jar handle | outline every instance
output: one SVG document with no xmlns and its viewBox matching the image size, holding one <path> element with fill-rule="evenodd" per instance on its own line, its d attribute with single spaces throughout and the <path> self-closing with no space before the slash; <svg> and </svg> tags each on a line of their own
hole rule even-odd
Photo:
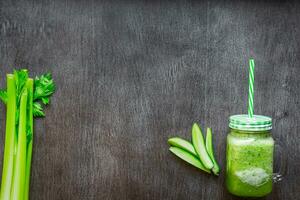
<svg viewBox="0 0 300 200">
<path fill-rule="evenodd" d="M 286 173 L 286 169 L 287 165 L 286 166 L 287 161 L 287 157 L 286 152 L 285 152 L 282 144 L 280 140 L 275 140 L 275 157 L 279 158 L 279 166 L 275 165 L 274 168 L 278 168 L 278 169 L 273 171 L 276 171 L 273 174 L 273 182 L 276 183 L 281 181 Z M 278 157 L 276 156 L 279 155 Z"/>
</svg>

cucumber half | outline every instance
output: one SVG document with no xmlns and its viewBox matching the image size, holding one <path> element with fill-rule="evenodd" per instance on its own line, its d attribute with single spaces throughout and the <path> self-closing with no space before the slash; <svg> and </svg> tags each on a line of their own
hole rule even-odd
<svg viewBox="0 0 300 200">
<path fill-rule="evenodd" d="M 200 159 L 205 168 L 210 169 L 212 169 L 214 165 L 206 149 L 204 141 L 203 135 L 199 126 L 195 123 L 194 122 L 192 129 L 192 142 L 196 152 L 197 152 L 198 156 Z"/>
<path fill-rule="evenodd" d="M 199 159 L 190 153 L 187 153 L 189 152 L 183 150 L 183 149 L 176 147 L 170 147 L 169 150 L 178 157 L 192 165 L 208 173 L 211 173 L 210 170 L 206 169 L 202 164 Z"/>
<path fill-rule="evenodd" d="M 219 175 L 220 169 L 218 164 L 216 160 L 215 159 L 213 150 L 212 137 L 212 132 L 211 128 L 207 128 L 206 139 L 206 149 L 213 163 L 213 166 L 212 170 L 215 175 Z"/>
<path fill-rule="evenodd" d="M 197 157 L 198 157 L 198 156 L 192 144 L 189 142 L 185 140 L 178 137 L 173 137 L 168 140 L 168 143 L 172 146 L 180 148 L 192 154 Z"/>
</svg>

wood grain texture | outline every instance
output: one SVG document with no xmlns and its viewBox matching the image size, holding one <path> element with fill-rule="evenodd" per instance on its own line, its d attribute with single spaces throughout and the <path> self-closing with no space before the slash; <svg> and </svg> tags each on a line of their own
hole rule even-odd
<svg viewBox="0 0 300 200">
<path fill-rule="evenodd" d="M 27 68 L 35 75 L 48 71 L 52 72 L 58 87 L 50 106 L 46 110 L 47 118 L 35 121 L 35 128 L 31 192 L 32 200 L 139 199 L 201 199 L 232 200 L 237 199 L 227 193 L 224 186 L 225 140 L 228 130 L 228 117 L 232 114 L 246 113 L 247 109 L 247 59 L 252 56 L 256 59 L 255 94 L 255 113 L 272 116 L 274 123 L 273 137 L 281 147 L 275 158 L 275 170 L 279 168 L 281 159 L 286 163 L 281 167 L 284 174 L 283 181 L 275 185 L 273 193 L 264 199 L 269 200 L 294 200 L 300 197 L 300 93 L 300 25 L 300 4 L 295 1 L 284 2 L 226 1 L 86 1 L 71 0 L 15 1 L 8 0 L 0 2 L 0 86 L 5 87 L 5 75 L 15 67 Z M 196 121 L 206 127 L 213 127 L 215 147 L 222 171 L 219 178 L 209 176 L 182 162 L 168 152 L 167 138 L 176 135 L 190 139 L 190 126 Z M 0 145 L 3 146 L 5 119 L 5 107 L 0 105 Z M 4 151 L 1 147 L 0 161 Z"/>
</svg>

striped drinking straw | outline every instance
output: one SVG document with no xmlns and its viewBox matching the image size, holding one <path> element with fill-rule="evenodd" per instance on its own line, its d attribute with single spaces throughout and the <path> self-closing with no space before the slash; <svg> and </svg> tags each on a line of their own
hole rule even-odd
<svg viewBox="0 0 300 200">
<path fill-rule="evenodd" d="M 249 62 L 249 87 L 248 104 L 248 115 L 251 119 L 253 117 L 254 107 L 254 67 L 255 69 L 254 59 L 250 59 Z"/>
</svg>

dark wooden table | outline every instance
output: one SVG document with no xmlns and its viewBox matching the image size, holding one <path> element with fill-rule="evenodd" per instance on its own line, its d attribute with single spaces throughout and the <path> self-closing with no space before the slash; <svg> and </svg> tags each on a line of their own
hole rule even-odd
<svg viewBox="0 0 300 200">
<path fill-rule="evenodd" d="M 173 199 L 229 200 L 238 199 L 228 194 L 224 186 L 225 140 L 228 130 L 228 116 L 247 112 L 248 59 L 253 56 L 256 60 L 255 93 L 255 113 L 273 117 L 273 135 L 279 145 L 275 158 L 275 170 L 279 170 L 281 159 L 285 164 L 280 168 L 285 178 L 274 186 L 273 193 L 264 199 L 271 200 L 300 200 L 300 60 L 300 4 L 295 1 L 286 2 L 222 1 L 133 1 L 126 0 L 86 1 L 71 0 L 15 1 L 2 0 L 0 6 L 0 86 L 5 87 L 5 74 L 19 67 L 28 68 L 33 76 L 48 71 L 52 72 L 57 84 L 57 91 L 50 105 L 46 110 L 47 118 L 35 121 L 34 151 L 31 186 L 31 199 L 35 200 L 140 199 L 158 200 Z M 167 138 L 177 135 L 189 139 L 192 122 L 199 122 L 203 127 L 212 126 L 215 135 L 214 141 L 218 159 L 222 168 L 220 177 L 209 176 L 179 160 L 168 151 Z M 1 156 L 2 160 L 5 119 L 5 107 L 0 105 Z"/>
</svg>

